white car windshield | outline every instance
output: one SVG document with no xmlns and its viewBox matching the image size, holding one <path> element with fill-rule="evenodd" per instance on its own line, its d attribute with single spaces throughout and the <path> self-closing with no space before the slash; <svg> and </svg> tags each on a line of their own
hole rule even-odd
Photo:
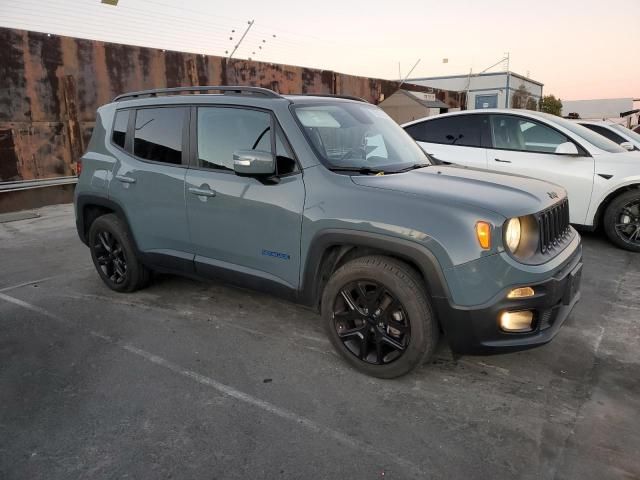
<svg viewBox="0 0 640 480">
<path fill-rule="evenodd" d="M 626 136 L 630 138 L 639 143 L 640 143 L 640 134 L 637 133 L 630 129 L 618 124 L 610 124 L 611 128 L 618 131 L 622 133 Z"/>
<path fill-rule="evenodd" d="M 364 103 L 346 102 L 318 103 L 293 105 L 296 115 L 310 143 L 329 168 L 362 170 L 367 169 L 390 172 L 430 163 L 428 156 L 404 130 L 383 111 L 375 106 Z"/>
<path fill-rule="evenodd" d="M 549 120 L 570 131 L 600 149 L 610 153 L 624 153 L 628 151 L 614 142 L 599 134 L 594 132 L 583 126 L 560 117 L 540 112 L 536 112 L 535 115 Z"/>
</svg>

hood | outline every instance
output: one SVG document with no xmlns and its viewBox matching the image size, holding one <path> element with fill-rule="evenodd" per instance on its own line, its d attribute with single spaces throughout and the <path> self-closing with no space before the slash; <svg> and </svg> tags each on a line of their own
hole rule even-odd
<svg viewBox="0 0 640 480">
<path fill-rule="evenodd" d="M 374 176 L 353 176 L 352 181 L 357 184 L 368 187 L 392 190 L 417 195 L 436 203 L 466 205 L 488 210 L 508 218 L 536 213 L 556 203 L 566 197 L 566 191 L 561 187 L 547 182 L 526 177 L 458 166 L 435 165 L 403 173 Z"/>
</svg>

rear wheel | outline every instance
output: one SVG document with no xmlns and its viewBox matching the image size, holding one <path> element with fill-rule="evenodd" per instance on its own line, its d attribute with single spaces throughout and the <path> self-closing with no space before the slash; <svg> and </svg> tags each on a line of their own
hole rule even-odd
<svg viewBox="0 0 640 480">
<path fill-rule="evenodd" d="M 437 343 L 439 332 L 424 285 L 415 272 L 406 264 L 384 256 L 368 256 L 355 259 L 340 267 L 329 280 L 323 294 L 321 307 L 327 333 L 333 345 L 350 364 L 366 374 L 382 378 L 391 378 L 404 375 L 427 360 L 433 353 Z"/>
<path fill-rule="evenodd" d="M 631 251 L 640 252 L 640 189 L 635 189 L 624 193 L 615 198 L 608 206 L 604 215 L 604 230 L 611 241 L 618 246 Z"/>
<path fill-rule="evenodd" d="M 101 278 L 108 287 L 119 292 L 132 292 L 147 285 L 149 281 L 150 273 L 148 269 L 139 262 L 135 254 L 133 243 L 123 222 L 115 214 L 107 214 L 96 219 L 91 225 L 88 237 L 93 263 Z"/>
</svg>

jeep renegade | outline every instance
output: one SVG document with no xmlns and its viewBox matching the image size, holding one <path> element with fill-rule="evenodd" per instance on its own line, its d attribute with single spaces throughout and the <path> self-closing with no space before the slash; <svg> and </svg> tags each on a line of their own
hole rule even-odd
<svg viewBox="0 0 640 480">
<path fill-rule="evenodd" d="M 570 225 L 567 193 L 560 187 L 542 181 L 462 167 L 440 165 L 425 154 L 410 136 L 380 109 L 357 98 L 320 95 L 283 95 L 257 87 L 190 87 L 136 92 L 118 96 L 99 110 L 88 150 L 83 157 L 75 198 L 78 234 L 90 250 L 96 270 L 108 287 L 119 292 L 132 292 L 148 284 L 152 272 L 164 272 L 222 281 L 275 294 L 320 311 L 330 342 L 351 365 L 370 375 L 386 378 L 401 376 L 429 359 L 442 332 L 455 353 L 486 353 L 512 351 L 544 344 L 554 337 L 579 298 L 582 250 L 580 237 Z"/>
</svg>

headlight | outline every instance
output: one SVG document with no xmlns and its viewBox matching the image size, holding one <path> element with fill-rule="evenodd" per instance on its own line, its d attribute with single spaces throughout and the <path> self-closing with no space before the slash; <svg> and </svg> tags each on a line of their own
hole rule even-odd
<svg viewBox="0 0 640 480">
<path fill-rule="evenodd" d="M 521 223 L 519 218 L 512 218 L 507 222 L 505 232 L 505 242 L 507 246 L 512 253 L 515 253 L 518 248 L 520 244 L 521 236 Z"/>
</svg>

